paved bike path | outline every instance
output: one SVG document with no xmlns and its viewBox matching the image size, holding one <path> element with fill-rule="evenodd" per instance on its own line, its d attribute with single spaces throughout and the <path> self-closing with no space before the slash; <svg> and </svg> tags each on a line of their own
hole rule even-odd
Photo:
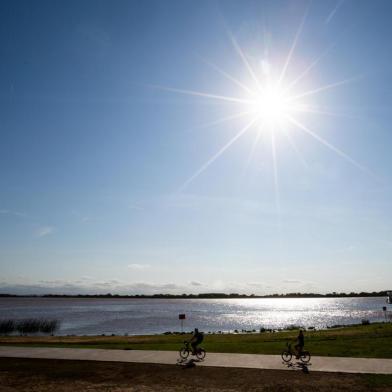
<svg viewBox="0 0 392 392">
<path fill-rule="evenodd" d="M 118 362 L 129 362 L 163 364 L 178 364 L 179 356 L 177 352 L 169 351 L 134 350 L 83 349 L 65 348 L 41 348 L 0 346 L 0 357 L 31 358 L 75 360 L 84 360 Z M 279 355 L 240 354 L 222 353 L 208 353 L 204 361 L 197 361 L 195 357 L 196 366 L 209 366 L 222 367 L 288 370 L 297 369 L 304 366 L 294 360 L 288 365 L 283 362 Z M 313 357 L 307 367 L 309 371 L 339 372 L 348 373 L 363 373 L 392 374 L 392 359 L 362 358 L 332 357 Z"/>
</svg>

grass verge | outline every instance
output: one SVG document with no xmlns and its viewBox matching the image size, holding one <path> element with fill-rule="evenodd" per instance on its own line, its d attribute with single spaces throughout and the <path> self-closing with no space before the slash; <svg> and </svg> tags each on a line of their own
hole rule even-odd
<svg viewBox="0 0 392 392">
<path fill-rule="evenodd" d="M 305 346 L 313 356 L 361 357 L 374 358 L 392 358 L 392 324 L 382 323 L 377 323 L 369 325 L 362 325 L 318 331 L 306 331 L 305 336 Z M 53 336 L 48 337 L 36 336 L 20 336 L 0 337 L 0 345 L 48 347 L 99 348 L 108 349 L 165 350 L 175 351 L 179 350 L 184 340 L 189 339 L 191 335 L 148 335 L 144 336 L 68 336 L 61 337 Z M 209 334 L 205 336 L 202 346 L 209 352 L 269 354 L 276 355 L 282 351 L 287 341 L 294 341 L 298 331 L 285 331 L 273 333 L 268 332 L 252 334 Z"/>
</svg>

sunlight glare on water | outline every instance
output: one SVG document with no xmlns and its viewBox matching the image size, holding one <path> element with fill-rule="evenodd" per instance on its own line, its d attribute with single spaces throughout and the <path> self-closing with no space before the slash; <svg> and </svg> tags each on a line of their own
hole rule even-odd
<svg viewBox="0 0 392 392">
<path fill-rule="evenodd" d="M 190 330 L 197 327 L 204 331 L 258 330 L 262 328 L 280 329 L 295 326 L 322 328 L 338 324 L 352 324 L 361 323 L 362 319 L 368 319 L 372 322 L 385 320 L 382 308 L 385 304 L 385 297 L 374 297 L 370 298 L 325 298 L 293 299 L 285 298 L 263 299 L 116 299 L 28 298 L 0 298 L 0 313 L 8 318 L 53 318 L 61 321 L 60 334 L 84 334 L 88 335 L 99 334 L 149 334 L 181 330 L 177 314 L 186 313 L 185 329 Z"/>
</svg>

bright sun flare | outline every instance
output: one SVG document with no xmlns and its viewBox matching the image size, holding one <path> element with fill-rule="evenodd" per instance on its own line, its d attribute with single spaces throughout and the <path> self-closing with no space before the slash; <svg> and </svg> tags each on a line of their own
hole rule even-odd
<svg viewBox="0 0 392 392">
<path fill-rule="evenodd" d="M 280 124 L 286 120 L 288 115 L 293 111 L 288 97 L 283 90 L 276 86 L 271 86 L 257 93 L 254 101 L 251 105 L 251 110 L 261 121 L 273 126 Z"/>
<path fill-rule="evenodd" d="M 286 73 L 292 58 L 299 37 L 306 18 L 305 12 L 282 69 L 276 80 L 272 78 L 270 72 L 271 64 L 264 60 L 262 62 L 266 66 L 261 75 L 253 68 L 244 52 L 233 36 L 230 35 L 231 41 L 244 66 L 252 80 L 253 87 L 249 86 L 212 63 L 204 61 L 210 66 L 241 89 L 247 95 L 230 96 L 198 91 L 173 88 L 169 87 L 154 86 L 168 91 L 210 99 L 232 104 L 231 109 L 236 108 L 229 116 L 217 120 L 203 126 L 207 127 L 241 118 L 249 118 L 244 126 L 212 156 L 191 176 L 185 181 L 180 190 L 184 189 L 204 171 L 241 137 L 251 129 L 257 129 L 256 136 L 247 161 L 251 161 L 260 138 L 261 133 L 266 133 L 271 138 L 271 143 L 277 210 L 279 210 L 279 200 L 276 139 L 274 134 L 278 130 L 283 130 L 293 148 L 300 155 L 294 141 L 287 131 L 291 128 L 296 128 L 314 139 L 359 169 L 373 175 L 368 169 L 357 162 L 344 152 L 326 140 L 316 132 L 304 125 L 299 118 L 299 114 L 308 113 L 326 115 L 337 115 L 331 111 L 310 104 L 309 98 L 319 93 L 345 84 L 353 81 L 358 78 L 351 78 L 324 85 L 298 94 L 293 92 L 293 87 L 298 86 L 300 81 L 306 77 L 310 72 L 328 52 L 329 48 L 316 58 L 290 82 L 286 82 Z"/>
</svg>

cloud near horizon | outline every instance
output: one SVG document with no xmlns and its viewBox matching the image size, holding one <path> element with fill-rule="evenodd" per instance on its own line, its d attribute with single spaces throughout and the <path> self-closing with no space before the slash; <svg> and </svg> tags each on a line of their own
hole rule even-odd
<svg viewBox="0 0 392 392">
<path fill-rule="evenodd" d="M 304 283 L 304 282 L 300 280 L 290 279 L 285 279 L 287 280 L 283 280 L 282 282 L 288 284 L 300 284 Z"/>
<path fill-rule="evenodd" d="M 142 294 L 151 294 L 170 293 L 177 294 L 186 292 L 186 286 L 182 286 L 172 283 L 157 284 L 144 282 L 137 282 L 128 284 L 115 279 L 105 281 L 85 281 L 79 280 L 75 281 L 59 280 L 43 280 L 36 283 L 16 284 L 9 284 L 6 282 L 0 282 L 0 293 L 5 294 L 30 295 L 59 294 L 73 295 L 82 294 L 105 294 L 109 293 L 116 294 L 127 294 L 131 295 Z"/>
<path fill-rule="evenodd" d="M 62 280 L 58 279 L 52 280 L 41 280 L 36 283 L 14 283 L 0 282 L 0 293 L 9 294 L 31 295 L 56 294 L 65 294 L 69 295 L 82 294 L 105 294 L 109 293 L 116 294 L 127 294 L 131 295 L 142 294 L 150 295 L 157 294 L 184 294 L 182 293 L 197 294 L 203 292 L 223 292 L 228 294 L 234 292 L 248 294 L 254 293 L 255 289 L 254 283 L 243 284 L 239 285 L 232 282 L 222 282 L 218 285 L 202 283 L 197 281 L 191 281 L 184 284 L 178 284 L 173 282 L 157 283 L 144 281 L 128 283 L 117 279 L 101 280 L 95 280 L 89 276 L 89 279 L 82 278 L 75 280 Z M 254 294 L 266 294 L 259 290 Z"/>
<path fill-rule="evenodd" d="M 126 266 L 130 269 L 137 270 L 143 270 L 151 268 L 152 267 L 148 264 L 134 263 L 130 264 L 129 264 Z"/>
</svg>

